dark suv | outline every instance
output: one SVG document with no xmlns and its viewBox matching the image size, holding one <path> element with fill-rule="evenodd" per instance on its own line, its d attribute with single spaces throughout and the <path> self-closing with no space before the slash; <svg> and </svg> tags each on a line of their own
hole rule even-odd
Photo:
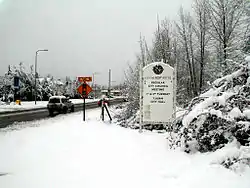
<svg viewBox="0 0 250 188">
<path fill-rule="evenodd" d="M 70 101 L 69 100 L 69 99 L 64 96 L 52 96 L 52 98 L 51 96 L 47 105 L 48 110 L 51 117 L 54 113 L 54 112 L 65 113 L 67 113 L 69 109 L 72 112 L 74 112 L 74 104 Z"/>
</svg>

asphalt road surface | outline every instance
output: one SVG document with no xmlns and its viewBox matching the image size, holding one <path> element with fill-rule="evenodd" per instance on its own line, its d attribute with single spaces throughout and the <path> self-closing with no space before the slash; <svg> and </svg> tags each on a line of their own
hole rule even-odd
<svg viewBox="0 0 250 188">
<path fill-rule="evenodd" d="M 48 110 L 46 108 L 42 108 L 42 109 L 31 110 L 27 111 L 16 112 L 6 113 L 0 114 L 0 128 L 4 128 L 16 122 L 28 121 L 41 119 L 46 118 L 52 118 L 54 117 L 50 117 L 49 114 Z M 97 102 L 89 102 L 91 103 L 86 103 L 85 107 L 87 108 L 85 109 L 98 108 Z M 116 104 L 123 102 L 123 99 L 118 98 L 120 99 L 115 99 L 110 101 L 110 103 L 111 105 Z M 83 104 L 75 104 L 75 111 L 81 111 L 83 108 Z M 57 115 L 56 113 L 55 115 Z"/>
</svg>

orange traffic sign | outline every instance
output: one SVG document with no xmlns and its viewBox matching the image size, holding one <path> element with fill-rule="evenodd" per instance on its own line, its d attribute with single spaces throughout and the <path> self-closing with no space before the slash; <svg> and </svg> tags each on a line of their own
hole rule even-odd
<svg viewBox="0 0 250 188">
<path fill-rule="evenodd" d="M 82 95 L 83 97 L 87 97 L 88 95 L 92 90 L 92 88 L 86 83 L 84 83 L 80 85 L 77 89 L 78 93 Z"/>
<path fill-rule="evenodd" d="M 78 81 L 81 82 L 91 82 L 92 81 L 92 77 L 78 77 Z"/>
</svg>

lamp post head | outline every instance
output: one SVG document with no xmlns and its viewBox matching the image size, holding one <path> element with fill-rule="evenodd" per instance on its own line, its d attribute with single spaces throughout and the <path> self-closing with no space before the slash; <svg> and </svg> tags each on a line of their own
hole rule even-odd
<svg viewBox="0 0 250 188">
<path fill-rule="evenodd" d="M 95 75 L 102 74 L 100 72 L 94 72 L 93 75 Z"/>
<path fill-rule="evenodd" d="M 46 51 L 47 53 L 48 49 L 39 49 L 41 50 L 37 50 L 36 53 L 40 52 L 41 51 Z"/>
</svg>

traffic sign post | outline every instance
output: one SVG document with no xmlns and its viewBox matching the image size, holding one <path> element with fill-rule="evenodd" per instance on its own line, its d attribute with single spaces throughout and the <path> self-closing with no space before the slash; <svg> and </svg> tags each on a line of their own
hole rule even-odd
<svg viewBox="0 0 250 188">
<path fill-rule="evenodd" d="M 87 82 L 92 82 L 92 77 L 78 77 L 78 81 L 81 82 L 85 83 L 84 82 L 86 83 Z"/>
<path fill-rule="evenodd" d="M 85 121 L 85 96 L 83 99 L 83 121 Z"/>
<path fill-rule="evenodd" d="M 20 100 L 20 95 L 19 97 L 17 93 L 20 91 L 20 77 L 16 76 L 14 76 L 14 101 L 18 100 L 19 98 Z"/>
<path fill-rule="evenodd" d="M 87 84 L 85 80 L 87 79 L 84 78 L 88 78 L 87 80 L 92 80 L 92 78 L 90 77 L 78 77 L 78 81 L 83 80 L 83 82 L 77 89 L 78 93 L 82 96 L 83 100 L 83 121 L 85 121 L 85 100 L 88 96 L 88 95 L 92 90 L 92 88 Z M 80 78 L 82 79 L 79 79 Z"/>
<path fill-rule="evenodd" d="M 85 102 L 86 90 L 87 86 L 86 88 L 86 83 L 83 83 L 81 89 L 82 87 L 83 104 L 83 121 L 85 121 Z"/>
<path fill-rule="evenodd" d="M 77 89 L 78 93 L 83 97 L 83 95 L 86 99 L 88 95 L 92 90 L 92 88 L 85 82 L 81 84 Z"/>
</svg>

